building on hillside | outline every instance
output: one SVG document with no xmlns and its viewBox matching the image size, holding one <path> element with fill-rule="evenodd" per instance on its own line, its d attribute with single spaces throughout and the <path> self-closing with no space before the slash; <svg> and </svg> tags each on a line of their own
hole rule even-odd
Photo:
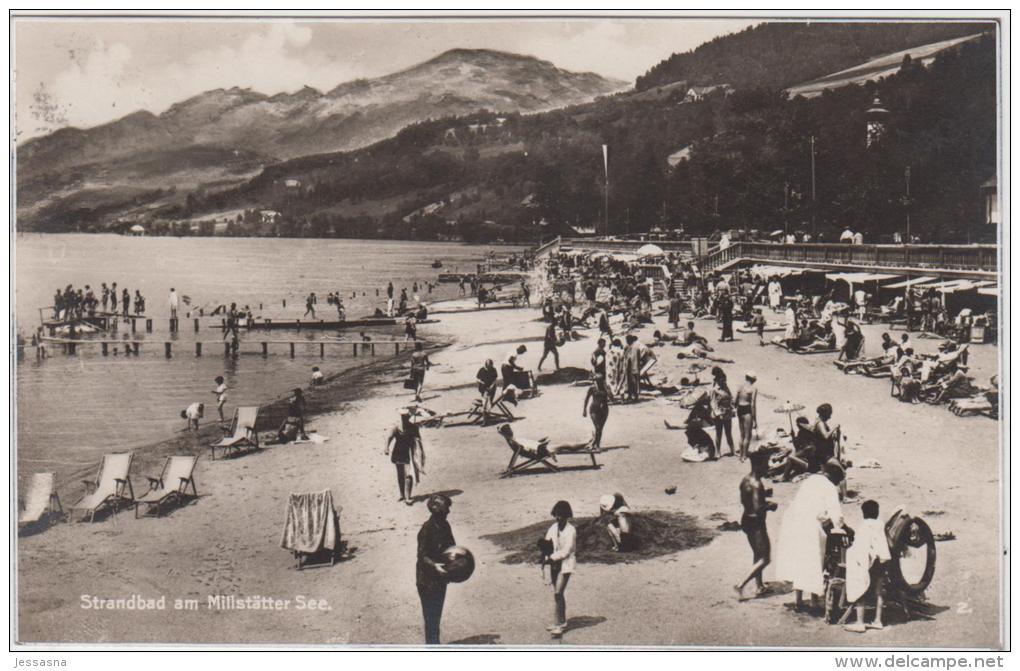
<svg viewBox="0 0 1020 671">
<path fill-rule="evenodd" d="M 275 224 L 282 220 L 282 215 L 280 212 L 271 210 L 260 210 L 259 213 L 261 218 L 261 222 L 265 224 Z"/>
<path fill-rule="evenodd" d="M 294 179 L 286 179 L 284 182 L 285 187 L 290 188 L 301 188 L 301 181 Z"/>
<path fill-rule="evenodd" d="M 129 235 L 134 236 L 143 236 L 146 234 L 146 230 L 141 224 L 136 224 L 131 226 L 128 230 Z"/>
<path fill-rule="evenodd" d="M 683 161 L 689 159 L 692 147 L 689 145 L 671 154 L 667 157 L 667 161 L 670 168 L 674 168 Z"/>
<path fill-rule="evenodd" d="M 733 90 L 731 86 L 727 84 L 719 84 L 721 85 L 699 86 L 694 86 L 689 88 L 683 102 L 688 103 L 700 101 L 704 99 L 711 94 L 720 91 L 729 96 Z"/>
</svg>

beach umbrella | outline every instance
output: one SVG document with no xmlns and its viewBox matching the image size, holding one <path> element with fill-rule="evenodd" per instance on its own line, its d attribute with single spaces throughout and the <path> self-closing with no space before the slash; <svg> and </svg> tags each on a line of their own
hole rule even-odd
<svg viewBox="0 0 1020 671">
<path fill-rule="evenodd" d="M 637 251 L 638 257 L 645 257 L 664 256 L 665 252 L 657 245 L 648 243 L 642 246 Z"/>
<path fill-rule="evenodd" d="M 805 406 L 788 401 L 774 411 L 776 413 L 783 413 L 787 414 L 789 419 L 791 436 L 795 436 L 793 427 L 792 414 L 803 410 Z"/>
</svg>

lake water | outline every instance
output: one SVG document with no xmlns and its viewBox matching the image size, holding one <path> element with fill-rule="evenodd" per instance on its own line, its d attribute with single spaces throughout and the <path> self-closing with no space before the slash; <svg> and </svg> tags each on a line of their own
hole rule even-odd
<svg viewBox="0 0 1020 671">
<path fill-rule="evenodd" d="M 28 339 L 40 322 L 38 307 L 51 305 L 56 287 L 118 283 L 118 289 L 140 290 L 146 301 L 146 315 L 154 318 L 154 332 L 147 335 L 142 322 L 133 336 L 123 323 L 115 337 L 156 341 L 140 347 L 140 356 L 102 356 L 98 346 L 81 347 L 74 357 L 51 345 L 52 357 L 38 363 L 29 347 L 16 370 L 19 480 L 38 470 L 65 473 L 96 462 L 103 453 L 131 449 L 166 438 L 183 426 L 179 411 L 195 400 L 207 403 L 206 422 L 214 414 L 213 378 L 223 374 L 229 387 L 228 414 L 236 406 L 264 402 L 308 381 L 313 364 L 329 376 L 363 360 L 352 358 L 350 348 L 327 346 L 325 358 L 320 358 L 317 346 L 299 347 L 293 360 L 286 345 L 272 346 L 266 359 L 250 344 L 236 360 L 224 358 L 222 348 L 205 345 L 202 358 L 194 356 L 194 340 L 211 341 L 223 336 L 207 319 L 198 334 L 184 317 L 188 310 L 235 302 L 274 318 L 302 318 L 307 293 L 317 293 L 319 318 L 335 319 L 336 310 L 325 302 L 328 292 L 341 292 L 350 318 L 364 316 L 385 305 L 387 281 L 393 281 L 397 298 L 401 288 L 436 280 L 438 272 L 472 272 L 490 248 L 452 243 L 388 241 L 240 238 L 137 238 L 109 235 L 60 235 L 18 234 L 15 252 L 15 311 L 18 332 Z M 261 331 L 250 334 L 252 340 L 303 339 L 315 342 L 336 332 Z M 180 305 L 181 332 L 169 335 L 169 288 L 191 298 L 191 307 Z M 456 284 L 435 284 L 432 294 L 420 286 L 422 301 L 452 298 L 460 293 Z M 398 335 L 400 327 L 370 330 L 376 340 Z M 174 340 L 174 357 L 166 359 L 161 342 Z M 443 260 L 443 270 L 430 268 L 434 258 Z M 519 248 L 499 247 L 496 252 L 501 256 Z M 428 325 L 420 333 L 428 338 Z"/>
</svg>

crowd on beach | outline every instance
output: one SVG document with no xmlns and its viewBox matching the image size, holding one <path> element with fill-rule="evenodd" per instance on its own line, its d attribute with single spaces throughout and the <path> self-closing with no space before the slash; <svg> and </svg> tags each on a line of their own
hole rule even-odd
<svg viewBox="0 0 1020 671">
<path fill-rule="evenodd" d="M 739 525 L 752 551 L 751 568 L 734 587 L 741 600 L 752 582 L 754 598 L 769 593 L 762 575 L 774 556 L 766 518 L 773 512 L 783 515 L 777 545 L 776 576 L 793 584 L 796 608 L 802 608 L 805 594 L 813 603 L 827 592 L 834 546 L 844 558 L 846 602 L 856 606 L 857 620 L 846 627 L 859 632 L 883 626 L 882 600 L 889 582 L 889 563 L 894 559 L 876 500 L 861 503 L 864 523 L 854 530 L 845 524 L 846 472 L 851 466 L 834 406 L 821 398 L 810 420 L 802 406 L 783 408 L 790 416 L 790 430 L 780 427 L 763 436 L 759 426 L 758 374 L 745 369 L 738 383 L 731 383 L 722 365 L 735 362 L 723 355 L 736 330 L 755 335 L 762 347 L 773 343 L 794 353 L 827 352 L 844 372 L 877 377 L 888 373 L 902 401 L 966 399 L 997 404 L 997 380 L 986 390 L 975 389 L 966 375 L 967 344 L 955 341 L 950 328 L 937 356 L 916 354 L 907 333 L 897 340 L 882 333 L 882 355 L 866 357 L 860 322 L 876 312 L 894 320 L 905 312 L 908 326 L 955 323 L 926 295 L 908 288 L 901 299 L 882 307 L 875 295 L 861 289 L 841 299 L 830 288 L 810 295 L 790 295 L 779 276 L 739 270 L 724 274 L 702 271 L 696 261 L 665 253 L 652 264 L 602 256 L 561 254 L 553 257 L 521 283 L 513 304 L 530 307 L 533 290 L 541 297 L 542 351 L 533 370 L 526 364 L 528 345 L 515 344 L 502 359 L 478 362 L 476 403 L 468 413 L 441 413 L 426 407 L 423 395 L 429 370 L 435 365 L 417 334 L 417 323 L 429 313 L 419 293 L 433 290 L 430 282 L 397 291 L 391 281 L 385 288 L 387 316 L 405 316 L 405 340 L 415 341 L 404 384 L 414 399 L 398 408 L 399 419 L 386 435 L 384 454 L 395 467 L 400 502 L 409 506 L 426 470 L 422 429 L 442 427 L 453 415 L 464 414 L 484 426 L 494 422 L 514 455 L 504 474 L 509 477 L 532 465 L 556 470 L 560 459 L 580 454 L 595 464 L 613 408 L 660 398 L 676 399 L 688 415 L 681 425 L 664 421 L 665 429 L 683 431 L 687 441 L 680 458 L 690 463 L 715 462 L 728 456 L 750 465 L 737 488 L 743 513 Z M 538 375 L 548 362 L 559 372 L 561 348 L 574 346 L 588 329 L 595 341 L 578 397 L 582 415 L 592 422 L 591 439 L 580 445 L 555 445 L 546 437 L 534 439 L 514 434 L 512 406 L 539 396 Z M 453 567 L 449 552 L 456 544 L 449 520 L 453 502 L 444 494 L 431 494 L 426 501 L 430 516 L 418 533 L 415 578 L 420 599 L 426 643 L 440 643 L 440 622 Z M 554 604 L 550 635 L 558 639 L 568 630 L 566 590 L 577 567 L 578 533 L 571 503 L 560 499 L 551 507 L 552 524 L 536 544 L 536 560 L 548 569 Z M 616 553 L 634 552 L 643 542 L 639 512 L 618 492 L 599 496 L 597 527 Z M 299 387 L 290 394 L 285 419 L 275 432 L 279 444 L 309 439 L 304 392 Z M 228 388 L 222 375 L 213 387 L 218 421 L 226 428 Z M 782 512 L 773 500 L 769 478 L 776 484 L 794 483 L 798 490 Z M 188 430 L 198 430 L 206 405 L 198 400 L 180 412 Z M 678 378 L 655 372 L 667 349 L 686 369 Z M 238 339 L 238 324 L 246 312 L 230 304 L 224 338 Z M 719 338 L 709 338 L 697 329 L 697 320 L 719 325 Z M 342 321 L 345 312 L 340 292 L 327 294 Z M 484 288 L 472 279 L 471 290 L 485 310 Z M 313 388 L 326 382 L 317 366 L 310 377 Z M 306 313 L 315 316 L 316 294 L 306 296 Z M 646 335 L 657 315 L 669 324 Z M 766 342 L 765 332 L 782 329 L 782 335 Z M 866 607 L 875 610 L 874 618 L 866 623 Z M 171 289 L 171 310 L 176 311 L 176 293 Z"/>
<path fill-rule="evenodd" d="M 806 594 L 814 607 L 827 592 L 835 570 L 842 572 L 843 598 L 857 616 L 845 629 L 856 632 L 883 628 L 883 599 L 889 593 L 901 599 L 904 579 L 891 576 L 891 531 L 903 526 L 899 509 L 884 523 L 876 500 L 861 501 L 862 523 L 854 530 L 845 523 L 847 457 L 843 432 L 830 402 L 819 403 L 812 419 L 798 413 L 804 406 L 779 408 L 790 415 L 790 431 L 780 427 L 763 436 L 759 430 L 757 374 L 748 369 L 734 392 L 722 367 L 711 366 L 711 382 L 701 382 L 699 372 L 710 368 L 700 360 L 728 363 L 695 328 L 695 318 L 719 321 L 721 343 L 733 341 L 735 319 L 765 347 L 765 310 L 788 319 L 775 343 L 793 351 L 811 349 L 832 352 L 835 363 L 849 373 L 859 369 L 875 376 L 882 366 L 924 366 L 927 383 L 940 389 L 937 400 L 946 400 L 965 371 L 966 344 L 944 341 L 937 356 L 915 356 L 907 333 L 897 342 L 883 333 L 883 356 L 864 359 L 864 338 L 858 324 L 873 297 L 862 291 L 843 304 L 831 292 L 789 299 L 778 278 L 737 271 L 726 276 L 698 271 L 696 263 L 677 258 L 660 258 L 670 281 L 657 283 L 636 263 L 602 258 L 561 256 L 548 263 L 544 289 L 542 351 L 534 371 L 524 366 L 527 345 L 513 347 L 499 367 L 489 358 L 478 371 L 475 416 L 483 425 L 494 419 L 517 458 L 548 465 L 571 452 L 599 453 L 612 406 L 641 402 L 655 396 L 676 396 L 689 411 L 685 424 L 665 428 L 685 430 L 688 445 L 681 458 L 689 462 L 709 462 L 730 455 L 750 464 L 750 471 L 738 485 L 743 514 L 739 522 L 753 553 L 748 575 L 733 587 L 743 600 L 747 584 L 754 583 L 753 597 L 766 595 L 763 572 L 772 562 L 772 546 L 765 518 L 779 509 L 766 482 L 797 484 L 793 500 L 783 511 L 778 543 L 776 576 L 793 584 L 796 609 L 803 609 Z M 578 339 L 581 329 L 598 330 L 582 404 L 582 414 L 592 420 L 592 438 L 582 446 L 553 446 L 548 438 L 534 440 L 515 435 L 507 405 L 538 394 L 536 375 L 549 360 L 559 370 L 559 350 Z M 388 436 L 386 452 L 396 466 L 401 501 L 409 502 L 411 488 L 424 471 L 423 427 L 440 426 L 446 417 L 420 404 L 429 357 L 418 351 L 410 366 L 416 402 L 401 409 L 401 422 Z M 551 636 L 560 637 L 566 631 L 565 590 L 576 565 L 577 537 L 569 501 L 558 501 L 550 514 L 556 521 L 538 545 L 542 562 L 551 564 L 555 607 Z M 427 642 L 437 642 L 445 588 L 441 553 L 432 551 L 429 528 L 448 524 L 449 499 L 432 497 L 428 504 L 433 516 L 420 533 L 418 578 Z M 633 533 L 632 512 L 619 493 L 602 497 L 603 526 L 617 551 L 628 552 L 643 541 Z M 675 347 L 677 359 L 692 362 L 689 374 L 676 381 L 652 373 L 658 361 L 654 348 Z M 639 332 L 656 314 L 666 314 L 672 329 L 654 331 L 652 340 L 644 343 Z M 905 401 L 915 393 L 899 379 Z M 734 442 L 732 420 L 737 419 L 739 443 Z M 660 298 L 668 307 L 656 313 Z M 724 438 L 730 451 L 721 454 Z"/>
</svg>

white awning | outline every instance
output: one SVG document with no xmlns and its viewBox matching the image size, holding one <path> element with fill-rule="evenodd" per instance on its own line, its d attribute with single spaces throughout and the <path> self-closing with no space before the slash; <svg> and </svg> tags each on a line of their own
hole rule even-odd
<svg viewBox="0 0 1020 671">
<path fill-rule="evenodd" d="M 862 284 L 868 282 L 879 282 L 899 277 L 902 275 L 890 274 L 867 273 L 861 272 L 859 273 L 826 273 L 826 279 L 835 281 L 840 280 L 847 282 L 851 286 L 855 284 Z"/>
<path fill-rule="evenodd" d="M 978 289 L 978 294 L 988 296 L 999 297 L 999 287 L 995 286 L 996 287 L 986 287 Z"/>
<path fill-rule="evenodd" d="M 930 277 L 916 277 L 892 284 L 885 285 L 883 288 L 890 289 L 906 288 L 918 284 L 922 284 L 935 281 L 936 278 Z"/>
<path fill-rule="evenodd" d="M 993 281 L 981 280 L 974 281 L 968 280 L 958 280 L 955 284 L 951 284 L 947 286 L 938 289 L 936 289 L 942 293 L 953 293 L 959 291 L 966 291 L 986 287 L 993 286 L 997 283 Z"/>
<path fill-rule="evenodd" d="M 757 278 L 777 276 L 782 277 L 793 275 L 799 275 L 804 272 L 802 269 L 768 265 L 756 265 L 750 268 L 750 273 Z"/>
</svg>

